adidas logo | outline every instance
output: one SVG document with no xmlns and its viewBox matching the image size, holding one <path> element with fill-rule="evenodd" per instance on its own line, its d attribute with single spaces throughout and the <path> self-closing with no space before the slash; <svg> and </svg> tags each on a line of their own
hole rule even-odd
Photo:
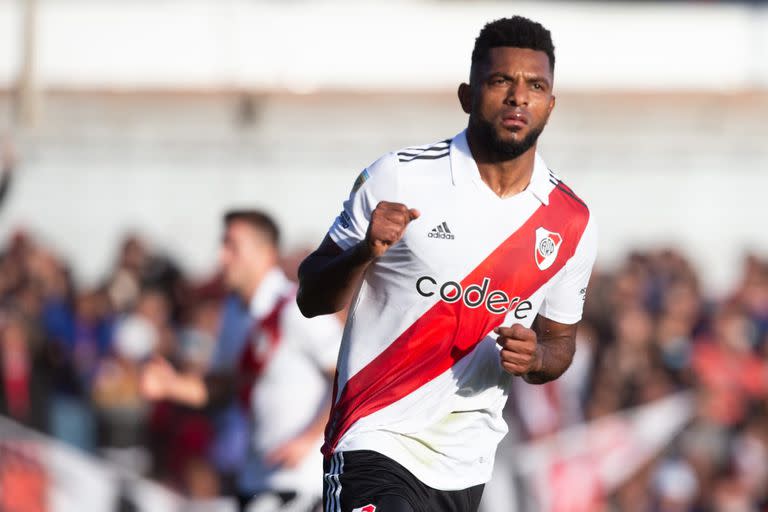
<svg viewBox="0 0 768 512">
<path fill-rule="evenodd" d="M 444 221 L 436 227 L 431 230 L 428 234 L 428 238 L 444 239 L 453 240 L 455 237 L 451 232 L 446 222 Z"/>
</svg>

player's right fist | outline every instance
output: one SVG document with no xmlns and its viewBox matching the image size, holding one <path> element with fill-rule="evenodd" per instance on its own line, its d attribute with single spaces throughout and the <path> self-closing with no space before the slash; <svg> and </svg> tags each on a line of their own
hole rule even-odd
<svg viewBox="0 0 768 512">
<path fill-rule="evenodd" d="M 372 258 L 378 257 L 385 253 L 389 248 L 401 239 L 408 224 L 420 216 L 419 210 L 410 209 L 403 204 L 384 201 L 380 201 L 372 213 L 366 236 L 366 242 Z"/>
</svg>

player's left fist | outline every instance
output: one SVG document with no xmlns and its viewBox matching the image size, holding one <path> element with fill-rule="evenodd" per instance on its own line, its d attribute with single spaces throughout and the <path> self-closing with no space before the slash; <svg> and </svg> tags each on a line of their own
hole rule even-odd
<svg viewBox="0 0 768 512">
<path fill-rule="evenodd" d="M 543 358 L 541 352 L 541 348 L 538 344 L 536 332 L 519 324 L 515 324 L 509 327 L 499 326 L 493 330 L 498 335 L 497 342 L 501 348 L 500 354 L 501 364 L 505 371 L 516 376 L 520 376 L 541 370 Z"/>
</svg>

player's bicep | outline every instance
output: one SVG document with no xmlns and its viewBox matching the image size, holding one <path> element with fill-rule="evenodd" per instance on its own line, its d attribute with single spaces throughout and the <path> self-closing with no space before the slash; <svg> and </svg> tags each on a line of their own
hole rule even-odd
<svg viewBox="0 0 768 512">
<path fill-rule="evenodd" d="M 333 258 L 341 254 L 344 250 L 328 235 L 326 235 L 319 246 L 312 254 L 317 257 L 328 258 Z"/>
<path fill-rule="evenodd" d="M 329 262 L 341 254 L 344 250 L 328 235 L 326 235 L 318 248 L 306 257 L 299 266 L 298 270 L 298 274 L 300 281 L 307 276 L 321 270 Z"/>
<path fill-rule="evenodd" d="M 576 341 L 577 323 L 571 324 L 558 322 L 538 314 L 533 324 L 533 328 L 537 335 L 537 339 L 540 344 L 546 348 L 549 360 L 549 364 L 555 363 L 555 367 L 560 369 L 557 372 L 558 375 L 565 371 L 572 362 L 576 348 Z"/>
<path fill-rule="evenodd" d="M 533 328 L 540 340 L 560 340 L 567 344 L 574 344 L 577 330 L 577 323 L 570 324 L 558 322 L 539 314 L 534 321 Z"/>
</svg>

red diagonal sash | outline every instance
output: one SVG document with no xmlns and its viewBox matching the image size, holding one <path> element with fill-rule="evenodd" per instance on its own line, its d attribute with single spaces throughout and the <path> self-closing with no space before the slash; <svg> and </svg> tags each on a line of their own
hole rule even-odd
<svg viewBox="0 0 768 512">
<path fill-rule="evenodd" d="M 440 301 L 423 314 L 377 357 L 348 380 L 332 409 L 326 431 L 326 441 L 322 449 L 325 456 L 330 456 L 344 433 L 357 421 L 397 401 L 443 373 L 470 352 L 492 329 L 501 324 L 505 315 L 492 313 L 483 306 L 472 308 L 465 306 L 462 301 L 451 303 Z M 528 298 L 557 273 L 574 253 L 588 220 L 588 210 L 564 193 L 556 190 L 550 194 L 550 205 L 539 207 L 529 219 L 461 281 L 462 288 L 481 282 L 486 277 L 490 278 L 489 290 L 504 290 L 512 297 Z M 550 267 L 543 271 L 536 265 L 534 251 L 538 226 L 562 235 L 563 241 L 555 261 Z"/>
<path fill-rule="evenodd" d="M 239 397 L 243 406 L 248 409 L 251 404 L 251 396 L 254 384 L 261 375 L 277 349 L 282 339 L 282 334 L 280 326 L 280 316 L 285 307 L 295 297 L 291 296 L 283 296 L 278 300 L 272 310 L 260 321 L 256 321 L 249 332 L 247 341 L 240 358 L 238 371 Z M 258 338 L 262 335 L 266 335 L 268 346 L 259 351 L 257 350 Z"/>
</svg>

